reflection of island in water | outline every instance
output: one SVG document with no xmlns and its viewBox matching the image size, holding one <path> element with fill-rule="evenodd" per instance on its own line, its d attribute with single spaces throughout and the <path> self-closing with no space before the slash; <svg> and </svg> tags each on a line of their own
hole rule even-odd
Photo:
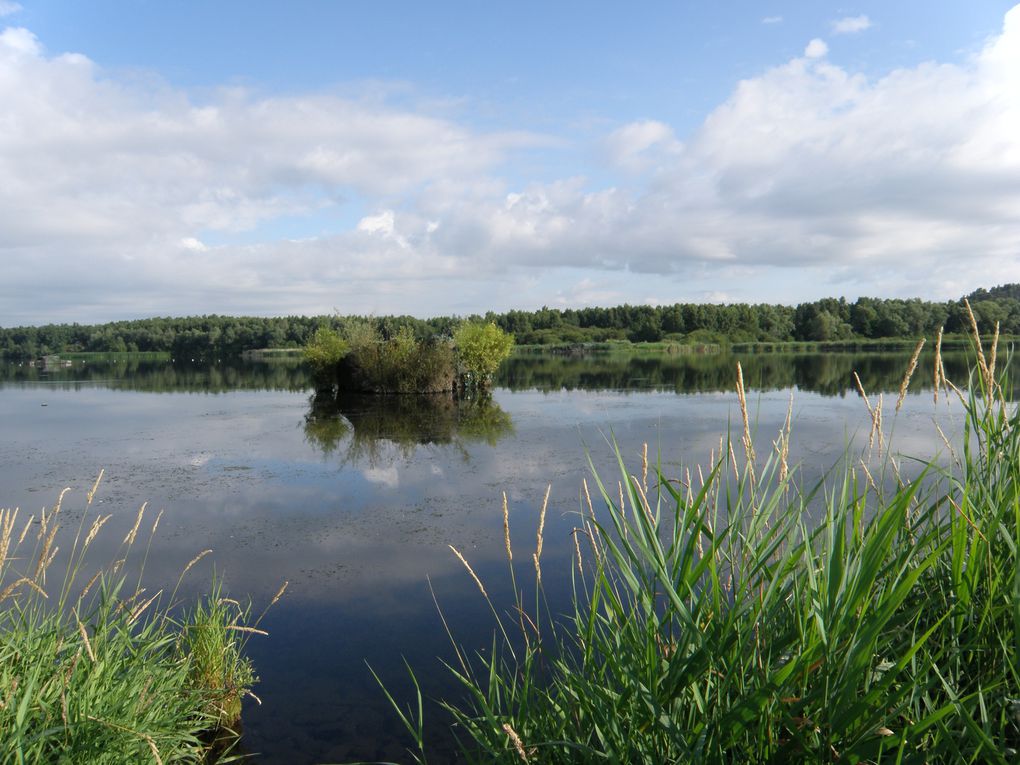
<svg viewBox="0 0 1020 765">
<path fill-rule="evenodd" d="M 341 452 L 344 462 L 364 459 L 375 464 L 382 456 L 382 445 L 388 443 L 394 445 L 405 456 L 409 456 L 418 446 L 434 444 L 451 445 L 462 450 L 468 442 L 484 442 L 493 446 L 502 438 L 513 433 L 511 416 L 489 397 L 459 399 L 447 394 L 401 395 L 337 395 L 327 391 L 312 394 L 304 425 L 306 440 L 327 455 Z"/>
</svg>

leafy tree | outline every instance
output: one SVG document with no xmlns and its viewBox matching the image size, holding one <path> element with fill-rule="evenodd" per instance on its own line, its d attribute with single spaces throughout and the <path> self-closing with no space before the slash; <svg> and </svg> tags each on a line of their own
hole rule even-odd
<svg viewBox="0 0 1020 765">
<path fill-rule="evenodd" d="M 457 354 L 462 382 L 483 389 L 489 387 L 493 375 L 503 361 L 510 355 L 514 342 L 514 337 L 497 327 L 495 323 L 465 322 L 454 332 L 454 343 Z"/>
</svg>

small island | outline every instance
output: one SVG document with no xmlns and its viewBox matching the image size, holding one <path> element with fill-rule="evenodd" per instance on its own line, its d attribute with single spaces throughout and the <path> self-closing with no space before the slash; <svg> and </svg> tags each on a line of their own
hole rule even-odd
<svg viewBox="0 0 1020 765">
<path fill-rule="evenodd" d="M 448 336 L 437 335 L 417 337 L 409 327 L 403 327 L 385 338 L 375 324 L 366 320 L 346 323 L 342 331 L 323 325 L 314 334 L 305 349 L 305 357 L 313 368 L 317 390 L 365 394 L 422 394 L 445 393 L 464 395 L 489 393 L 493 374 L 513 350 L 514 338 L 491 322 L 463 322 Z"/>
</svg>

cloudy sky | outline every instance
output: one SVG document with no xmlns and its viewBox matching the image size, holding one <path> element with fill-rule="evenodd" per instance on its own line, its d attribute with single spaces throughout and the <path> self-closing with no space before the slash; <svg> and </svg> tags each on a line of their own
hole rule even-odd
<svg viewBox="0 0 1020 765">
<path fill-rule="evenodd" d="M 707 301 L 795 302 L 832 295 L 956 297 L 976 287 L 1020 280 L 1020 6 L 989 0 L 841 4 L 811 0 L 734 0 L 730 2 L 401 2 L 102 1 L 0 0 L 0 325 L 199 314 L 411 313 L 419 316 L 522 308 Z"/>
</svg>

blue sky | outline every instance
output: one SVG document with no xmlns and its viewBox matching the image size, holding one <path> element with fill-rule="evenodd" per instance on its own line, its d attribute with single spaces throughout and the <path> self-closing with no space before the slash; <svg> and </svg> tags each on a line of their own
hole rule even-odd
<svg viewBox="0 0 1020 765">
<path fill-rule="evenodd" d="M 1003 2 L 842 4 L 818 2 L 647 3 L 177 2 L 0 2 L 0 215 L 0 324 L 103 320 L 161 314 L 350 312 L 436 314 L 570 305 L 689 301 L 793 302 L 836 294 L 943 298 L 1020 277 L 1020 11 Z"/>
</svg>

